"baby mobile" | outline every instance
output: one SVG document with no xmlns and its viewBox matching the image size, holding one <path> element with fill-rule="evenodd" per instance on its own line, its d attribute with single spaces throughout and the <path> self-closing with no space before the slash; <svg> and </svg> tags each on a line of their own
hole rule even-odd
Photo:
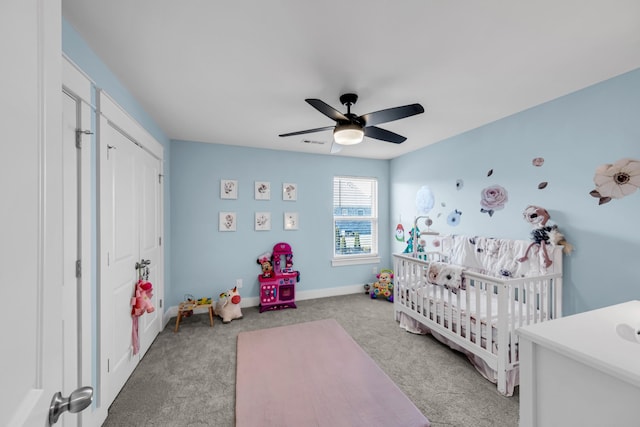
<svg viewBox="0 0 640 427">
<path fill-rule="evenodd" d="M 420 231 L 417 224 L 417 218 L 425 218 L 425 223 L 429 228 L 433 222 L 427 215 L 434 208 L 435 199 L 434 195 L 430 188 L 425 185 L 420 188 L 417 193 L 415 202 L 418 213 L 418 215 L 409 233 L 409 238 L 406 243 L 408 244 L 402 253 L 414 253 L 414 244 L 416 252 L 424 252 L 425 248 L 425 241 L 419 239 L 420 235 Z M 401 225 L 400 223 L 396 230 L 396 236 L 398 233 L 398 229 Z"/>
</svg>

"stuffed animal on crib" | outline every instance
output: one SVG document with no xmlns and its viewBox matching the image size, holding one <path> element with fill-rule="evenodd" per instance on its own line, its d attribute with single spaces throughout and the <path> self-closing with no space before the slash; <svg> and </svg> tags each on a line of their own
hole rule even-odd
<svg viewBox="0 0 640 427">
<path fill-rule="evenodd" d="M 273 265 L 271 261 L 272 254 L 270 252 L 266 252 L 258 257 L 257 263 L 261 265 L 262 269 L 262 278 L 270 278 L 274 277 Z"/>
<path fill-rule="evenodd" d="M 237 287 L 220 294 L 220 298 L 216 303 L 214 311 L 217 316 L 221 317 L 223 323 L 229 323 L 235 319 L 240 319 L 243 317 L 240 304 L 241 300 Z"/>
<path fill-rule="evenodd" d="M 543 258 L 543 265 L 547 268 L 552 265 L 552 261 L 549 256 L 547 249 L 547 244 L 564 245 L 564 252 L 568 254 L 572 251 L 572 247 L 565 239 L 563 234 L 558 231 L 557 225 L 550 226 L 546 224 L 550 218 L 548 211 L 541 207 L 530 205 L 524 210 L 523 215 L 524 219 L 531 224 L 534 228 L 531 232 L 532 243 L 527 248 L 524 255 L 516 260 L 520 262 L 526 261 L 530 250 L 534 245 L 538 245 Z"/>
<path fill-rule="evenodd" d="M 389 269 L 384 269 L 376 276 L 379 280 L 373 284 L 373 288 L 370 293 L 370 296 L 372 299 L 383 298 L 393 303 L 393 285 L 392 281 L 393 277 L 393 271 Z"/>
</svg>

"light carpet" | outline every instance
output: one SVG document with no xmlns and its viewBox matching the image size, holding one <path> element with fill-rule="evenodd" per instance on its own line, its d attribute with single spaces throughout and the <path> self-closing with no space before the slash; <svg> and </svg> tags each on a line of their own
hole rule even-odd
<svg viewBox="0 0 640 427">
<path fill-rule="evenodd" d="M 239 333 L 237 343 L 236 396 L 236 427 L 301 426 L 314 426 L 421 427 L 430 426 L 429 421 L 373 360 L 333 318 Z"/>
</svg>

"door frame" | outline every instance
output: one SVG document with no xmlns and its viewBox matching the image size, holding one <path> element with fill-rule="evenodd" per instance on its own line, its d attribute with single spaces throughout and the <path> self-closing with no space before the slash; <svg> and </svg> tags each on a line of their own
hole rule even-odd
<svg viewBox="0 0 640 427">
<path fill-rule="evenodd" d="M 94 332 L 96 323 L 97 301 L 95 294 L 95 275 L 93 257 L 95 241 L 94 234 L 95 215 L 93 211 L 95 203 L 91 195 L 95 193 L 95 179 L 92 179 L 92 161 L 95 143 L 95 128 L 94 117 L 95 107 L 92 103 L 93 83 L 89 77 L 63 53 L 62 58 L 62 92 L 76 100 L 78 107 L 76 112 L 80 130 L 93 133 L 81 133 L 79 140 L 77 181 L 64 183 L 65 191 L 76 187 L 78 200 L 77 229 L 77 258 L 65 252 L 64 265 L 68 266 L 80 261 L 80 275 L 77 279 L 77 286 L 75 295 L 77 322 L 69 327 L 65 325 L 65 336 L 77 336 L 77 357 L 76 386 L 63 392 L 65 396 L 79 386 L 91 385 L 97 393 L 96 377 L 97 355 L 94 350 L 96 346 Z M 78 425 L 99 426 L 103 421 L 95 405 L 78 414 Z M 65 206 L 65 211 L 76 207 Z M 74 231 L 65 229 L 66 234 Z"/>
</svg>

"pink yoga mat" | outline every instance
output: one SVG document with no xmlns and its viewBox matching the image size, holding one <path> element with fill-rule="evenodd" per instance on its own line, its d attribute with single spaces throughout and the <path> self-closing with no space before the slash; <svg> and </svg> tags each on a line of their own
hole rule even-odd
<svg viewBox="0 0 640 427">
<path fill-rule="evenodd" d="M 429 427 L 429 421 L 394 383 L 333 318 L 287 326 L 239 333 L 237 345 L 236 405 L 236 427 L 304 427 L 308 426 L 345 427 L 363 426 L 370 427 Z"/>
</svg>

